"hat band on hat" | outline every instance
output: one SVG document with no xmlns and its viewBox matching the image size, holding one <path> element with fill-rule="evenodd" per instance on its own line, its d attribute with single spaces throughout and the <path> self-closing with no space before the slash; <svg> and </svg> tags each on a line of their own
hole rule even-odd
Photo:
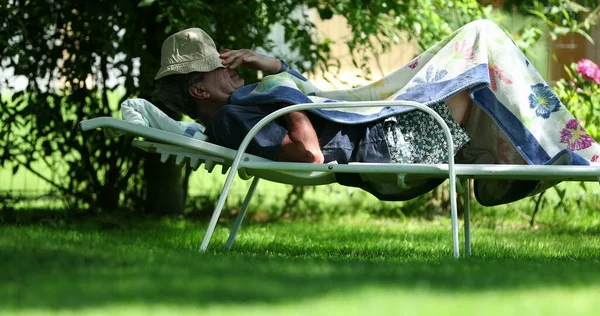
<svg viewBox="0 0 600 316">
<path fill-rule="evenodd" d="M 165 66 L 164 68 L 170 70 L 176 70 L 187 67 L 188 66 L 199 64 L 214 64 L 216 60 L 218 64 L 221 64 L 221 59 L 217 56 L 206 56 L 204 57 L 205 58 L 188 61 L 181 62 Z M 217 68 L 213 68 L 208 70 L 199 69 L 198 71 L 207 72 L 205 71 L 210 71 L 215 69 Z M 205 61 L 209 61 L 208 63 Z"/>
<path fill-rule="evenodd" d="M 218 68 L 226 68 L 222 64 L 221 59 L 217 56 L 206 56 L 205 58 L 191 61 L 182 62 L 161 67 L 154 78 L 155 80 L 168 75 L 177 74 L 184 74 L 192 72 L 209 72 L 214 70 Z"/>
</svg>

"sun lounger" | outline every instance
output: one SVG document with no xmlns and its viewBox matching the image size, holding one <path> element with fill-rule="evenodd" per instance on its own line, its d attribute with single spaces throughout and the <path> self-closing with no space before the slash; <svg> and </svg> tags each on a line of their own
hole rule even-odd
<svg viewBox="0 0 600 316">
<path fill-rule="evenodd" d="M 206 250 L 237 172 L 242 179 L 254 178 L 226 243 L 227 248 L 231 247 L 260 179 L 289 184 L 302 185 L 320 185 L 336 182 L 335 173 L 360 174 L 363 178 L 372 181 L 393 181 L 401 188 L 410 177 L 448 178 L 450 182 L 451 220 L 453 252 L 455 258 L 460 257 L 457 209 L 457 186 L 460 185 L 465 199 L 464 222 L 465 255 L 471 255 L 470 222 L 470 198 L 469 179 L 498 179 L 564 181 L 600 181 L 600 166 L 510 165 L 455 164 L 453 155 L 449 155 L 447 164 L 427 165 L 423 164 L 367 163 L 335 164 L 319 164 L 276 162 L 245 153 L 247 146 L 256 133 L 266 124 L 276 118 L 291 112 L 319 108 L 324 109 L 362 107 L 412 106 L 431 114 L 443 127 L 448 145 L 448 154 L 454 151 L 449 129 L 440 116 L 428 107 L 419 103 L 404 101 L 373 101 L 369 102 L 317 103 L 293 105 L 274 112 L 263 119 L 250 131 L 236 151 L 204 141 L 120 120 L 115 118 L 103 117 L 82 121 L 79 127 L 84 131 L 100 128 L 110 130 L 116 130 L 141 137 L 145 140 L 134 140 L 133 145 L 144 150 L 160 154 L 163 162 L 171 157 L 175 157 L 177 164 L 187 163 L 196 170 L 203 163 L 206 170 L 211 171 L 217 165 L 221 165 L 224 173 L 228 172 L 226 180 L 205 234 L 200 246 L 200 251 Z"/>
</svg>

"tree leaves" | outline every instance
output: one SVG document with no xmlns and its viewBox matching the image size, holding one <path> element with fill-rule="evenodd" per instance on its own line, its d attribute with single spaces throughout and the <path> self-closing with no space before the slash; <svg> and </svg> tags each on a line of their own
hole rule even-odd
<svg viewBox="0 0 600 316">
<path fill-rule="evenodd" d="M 65 0 L 61 1 L 14 1 L 0 7 L 0 43 L 11 44 L 1 46 L 3 69 L 14 69 L 14 76 L 23 76 L 28 82 L 26 91 L 14 92 L 8 102 L 1 101 L 0 148 L 4 149 L 0 158 L 0 164 L 8 165 L 10 157 L 21 155 L 29 165 L 34 161 L 45 163 L 47 169 L 58 172 L 49 181 L 86 205 L 94 204 L 101 209 L 126 206 L 131 201 L 140 201 L 145 191 L 143 173 L 129 170 L 140 165 L 141 154 L 129 146 L 129 139 L 106 139 L 101 133 L 71 134 L 75 121 L 116 113 L 121 99 L 136 96 L 149 98 L 154 87 L 153 77 L 159 66 L 162 40 L 174 32 L 189 27 L 201 27 L 213 37 L 219 50 L 226 48 L 242 48 L 263 49 L 306 72 L 326 71 L 331 67 L 340 67 L 340 61 L 331 56 L 331 39 L 319 38 L 309 15 L 310 8 L 316 8 L 322 20 L 331 19 L 336 15 L 345 17 L 352 33 L 346 43 L 352 54 L 354 63 L 367 75 L 371 72 L 367 65 L 370 58 L 384 52 L 401 39 L 414 39 L 423 48 L 429 47 L 457 27 L 485 15 L 476 0 L 453 1 L 449 0 L 413 0 L 399 1 L 377 0 L 310 0 L 304 1 L 282 0 L 232 1 L 209 0 L 189 1 L 147 0 L 101 0 L 93 2 Z M 267 36 L 276 25 L 281 25 L 285 44 L 279 44 Z M 256 72 L 245 72 L 244 77 L 249 82 L 256 80 Z M 582 25 L 593 25 L 593 20 L 586 19 Z M 66 166 L 67 171 L 60 173 L 58 165 Z M 595 9 L 589 16 L 598 16 Z M 559 27 L 569 27 L 558 23 Z"/>
<path fill-rule="evenodd" d="M 152 5 L 156 0 L 143 0 L 138 3 L 138 7 L 142 8 L 143 7 L 147 7 Z"/>
<path fill-rule="evenodd" d="M 93 117 L 109 115 L 116 112 L 121 99 L 133 96 L 149 97 L 154 87 L 153 77 L 160 64 L 161 42 L 173 32 L 189 27 L 201 27 L 213 36 L 219 48 L 273 48 L 273 42 L 267 35 L 276 23 L 281 22 L 293 54 L 278 57 L 309 71 L 319 63 L 328 60 L 328 43 L 322 44 L 316 40 L 312 23 L 308 18 L 302 3 L 288 0 L 238 1 L 234 4 L 215 0 L 202 1 L 130 0 L 100 0 L 93 3 L 73 0 L 65 0 L 60 2 L 42 1 L 14 2 L 0 8 L 0 25 L 9 26 L 0 28 L 0 41 L 12 44 L 2 48 L 3 68 L 13 69 L 15 75 L 23 76 L 30 82 L 26 90 L 12 93 L 10 100 L 0 103 L 3 109 L 0 130 L 1 165 L 16 163 L 16 155 L 23 164 L 54 172 L 47 180 L 67 194 L 77 197 L 81 207 L 90 206 L 109 211 L 126 206 L 133 207 L 132 201 L 141 201 L 145 191 L 140 159 L 141 153 L 128 145 L 130 138 L 106 139 L 102 133 L 73 134 L 72 129 L 76 122 Z M 257 75 L 249 72 L 245 78 L 251 82 Z M 18 162 L 14 170 L 19 171 Z"/>
<path fill-rule="evenodd" d="M 533 24 L 535 25 L 526 25 L 521 32 L 525 30 L 525 28 L 534 29 L 548 28 L 550 30 L 549 34 L 552 40 L 556 40 L 559 36 L 571 33 L 578 33 L 587 39 L 591 43 L 595 42 L 589 34 L 592 26 L 596 25 L 598 18 L 598 12 L 600 12 L 600 5 L 596 6 L 593 10 L 570 0 L 550 0 L 546 1 L 535 1 L 533 4 L 534 8 L 527 11 L 540 19 Z M 530 47 L 520 45 L 520 48 L 526 51 Z"/>
</svg>

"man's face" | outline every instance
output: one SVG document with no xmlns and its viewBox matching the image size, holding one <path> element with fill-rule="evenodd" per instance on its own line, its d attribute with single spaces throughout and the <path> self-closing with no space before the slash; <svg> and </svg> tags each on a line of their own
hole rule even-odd
<svg viewBox="0 0 600 316">
<path fill-rule="evenodd" d="M 244 85 L 244 80 L 240 77 L 238 75 L 234 69 L 224 68 L 218 68 L 205 74 L 201 84 L 205 91 L 207 91 L 210 95 L 209 99 L 214 101 L 227 102 L 233 92 Z"/>
</svg>

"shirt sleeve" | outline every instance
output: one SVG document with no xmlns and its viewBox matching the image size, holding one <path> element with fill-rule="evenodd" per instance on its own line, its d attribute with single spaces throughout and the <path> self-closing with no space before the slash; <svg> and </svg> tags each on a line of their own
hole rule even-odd
<svg viewBox="0 0 600 316">
<path fill-rule="evenodd" d="M 287 72 L 299 79 L 303 81 L 307 81 L 309 80 L 300 73 L 300 72 L 295 69 L 291 68 L 284 60 L 280 59 L 279 58 L 280 62 L 281 60 L 282 66 L 278 73 L 285 72 Z"/>
<path fill-rule="evenodd" d="M 213 143 L 233 149 L 237 149 L 251 128 L 263 118 L 279 108 L 275 106 L 249 106 L 227 105 L 215 113 L 207 125 L 206 134 Z M 280 120 L 276 119 L 266 125 L 258 132 L 250 143 L 246 152 L 272 160 L 276 160 L 281 144 L 288 131 L 282 124 Z"/>
</svg>

